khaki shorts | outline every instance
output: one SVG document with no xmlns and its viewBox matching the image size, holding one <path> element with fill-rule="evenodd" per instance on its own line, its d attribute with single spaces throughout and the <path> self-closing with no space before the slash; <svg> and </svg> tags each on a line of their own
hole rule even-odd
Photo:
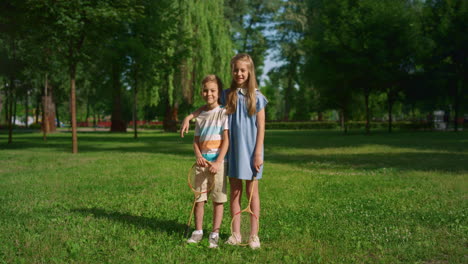
<svg viewBox="0 0 468 264">
<path fill-rule="evenodd" d="M 212 179 L 214 178 L 215 181 L 213 189 L 208 193 L 202 193 L 196 202 L 202 202 L 206 201 L 209 193 L 212 201 L 218 203 L 223 203 L 227 202 L 226 183 L 227 180 L 225 168 L 228 167 L 223 163 L 214 177 L 209 177 L 211 174 L 209 171 L 209 167 L 202 167 L 196 166 L 196 185 L 205 187 L 207 185 L 212 185 Z"/>
</svg>

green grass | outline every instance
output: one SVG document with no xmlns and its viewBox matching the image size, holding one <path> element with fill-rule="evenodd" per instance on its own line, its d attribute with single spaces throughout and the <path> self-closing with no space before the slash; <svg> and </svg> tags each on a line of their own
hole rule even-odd
<svg viewBox="0 0 468 264">
<path fill-rule="evenodd" d="M 183 235 L 193 197 L 186 183 L 186 170 L 194 160 L 191 148 L 192 134 L 182 140 L 175 134 L 145 131 L 135 141 L 132 134 L 92 133 L 79 133 L 79 155 L 71 155 L 71 135 L 66 132 L 53 133 L 45 143 L 39 133 L 14 134 L 14 144 L 6 144 L 7 138 L 5 131 L 0 132 L 0 263 L 279 263 L 468 263 L 467 242 L 468 132 L 399 132 L 391 134 L 377 132 L 368 136 L 360 134 L 344 135 L 336 131 L 268 131 L 265 141 L 265 172 L 260 184 L 262 211 L 260 236 L 263 249 L 254 252 L 248 248 L 222 245 L 219 249 L 209 250 L 206 238 L 201 245 L 185 245 Z M 229 234 L 229 217 L 227 204 L 220 238 L 226 240 Z M 211 225 L 211 206 L 206 206 L 205 233 Z"/>
</svg>

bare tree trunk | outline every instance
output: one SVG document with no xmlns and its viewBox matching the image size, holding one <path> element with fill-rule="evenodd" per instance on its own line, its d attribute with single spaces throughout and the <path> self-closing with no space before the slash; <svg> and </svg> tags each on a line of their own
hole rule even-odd
<svg viewBox="0 0 468 264">
<path fill-rule="evenodd" d="M 177 121 L 178 109 L 179 107 L 177 102 L 172 106 L 168 103 L 166 108 L 165 117 L 163 121 L 163 127 L 165 131 L 170 132 L 177 132 Z"/>
<path fill-rule="evenodd" d="M 458 130 L 458 122 L 460 101 L 459 96 L 460 98 L 459 89 L 460 91 L 459 86 L 463 85 L 461 81 L 457 81 L 454 86 L 455 86 L 454 97 L 454 131 L 457 132 Z"/>
<path fill-rule="evenodd" d="M 29 115 L 29 96 L 28 92 L 26 92 L 25 99 L 25 127 L 27 128 L 29 127 L 28 123 Z M 1 105 L 0 107 L 1 109 Z"/>
<path fill-rule="evenodd" d="M 75 62 L 71 62 L 70 69 L 70 105 L 71 118 L 72 136 L 72 153 L 74 154 L 78 153 L 78 145 L 77 132 L 76 111 L 76 88 L 75 84 L 76 72 L 76 64 Z"/>
<path fill-rule="evenodd" d="M 390 94 L 388 92 L 387 96 L 388 104 L 388 132 L 391 133 L 392 131 L 392 115 L 393 101 Z"/>
<path fill-rule="evenodd" d="M 39 123 L 39 113 L 42 111 L 40 110 L 41 104 L 40 95 L 36 95 L 38 96 L 35 98 L 36 103 L 34 119 L 34 123 Z"/>
<path fill-rule="evenodd" d="M 9 89 L 7 99 L 7 109 L 8 107 L 7 113 L 8 131 L 9 131 L 8 136 L 8 144 L 11 144 L 12 142 L 12 130 L 13 128 L 12 123 L 13 103 L 13 97 L 14 85 L 14 81 L 12 77 L 10 79 L 10 84 L 8 88 Z"/>
<path fill-rule="evenodd" d="M 13 104 L 13 125 L 16 125 L 17 115 L 17 98 L 16 93 L 14 93 Z"/>
<path fill-rule="evenodd" d="M 364 92 L 365 100 L 366 118 L 366 124 L 365 128 L 366 134 L 370 134 L 370 119 L 369 102 L 369 90 L 367 89 L 366 88 Z"/>
<path fill-rule="evenodd" d="M 58 109 L 58 105 L 55 101 L 54 103 L 55 114 L 56 120 L 56 127 L 59 128 L 60 126 L 60 117 Z"/>
<path fill-rule="evenodd" d="M 318 113 L 318 121 L 323 121 L 323 112 L 322 111 L 318 111 L 317 115 Z"/>
<path fill-rule="evenodd" d="M 43 120 L 42 124 L 43 136 L 43 140 L 46 141 L 47 141 L 47 133 L 49 132 L 48 115 L 48 101 L 47 103 L 48 95 L 48 76 L 46 72 L 45 76 L 44 93 L 44 95 L 42 100 L 43 110 L 43 116 L 42 120 Z"/>
<path fill-rule="evenodd" d="M 90 95 L 87 96 L 86 108 L 86 112 L 85 119 L 86 125 L 88 128 L 88 121 L 90 113 Z"/>
<path fill-rule="evenodd" d="M 346 119 L 345 110 L 344 108 L 340 110 L 340 120 L 342 131 L 346 134 L 348 131 L 346 123 Z"/>
<path fill-rule="evenodd" d="M 137 83 L 138 85 L 136 74 L 135 72 L 134 82 L 133 93 L 133 115 L 132 117 L 133 121 L 134 137 L 135 139 L 138 138 L 137 125 Z"/>
<path fill-rule="evenodd" d="M 3 106 L 7 104 L 3 104 L 7 101 L 7 93 L 8 95 L 7 88 L 7 84 L 5 80 L 4 83 L 4 94 L 1 94 L 0 92 L 0 115 L 3 109 Z M 7 111 L 5 111 L 5 123 L 7 120 L 7 114 L 6 116 Z"/>
<path fill-rule="evenodd" d="M 122 117 L 122 110 L 121 97 L 122 89 L 120 83 L 120 73 L 115 65 L 114 65 L 112 69 L 113 87 L 113 108 L 111 120 L 111 132 L 126 132 L 126 130 L 127 126 Z"/>
</svg>

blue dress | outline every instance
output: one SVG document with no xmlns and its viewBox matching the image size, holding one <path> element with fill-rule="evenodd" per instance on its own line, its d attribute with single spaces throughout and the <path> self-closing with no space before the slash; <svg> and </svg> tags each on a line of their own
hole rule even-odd
<svg viewBox="0 0 468 264">
<path fill-rule="evenodd" d="M 256 114 L 249 116 L 246 103 L 246 99 L 242 92 L 238 91 L 237 90 L 238 96 L 236 111 L 229 115 L 229 148 L 227 156 L 229 169 L 228 173 L 229 177 L 245 180 L 252 180 L 254 175 L 256 175 L 256 179 L 262 179 L 263 164 L 257 174 L 253 164 L 257 133 L 257 129 Z M 256 110 L 257 112 L 263 109 L 269 101 L 257 90 L 256 93 Z M 226 104 L 227 94 L 229 93 L 229 89 L 223 91 L 221 99 L 222 104 Z M 263 149 L 262 151 L 262 159 L 263 157 Z"/>
</svg>

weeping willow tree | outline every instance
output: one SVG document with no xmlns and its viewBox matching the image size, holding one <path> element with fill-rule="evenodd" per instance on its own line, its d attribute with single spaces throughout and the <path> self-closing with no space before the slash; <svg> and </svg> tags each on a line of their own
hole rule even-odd
<svg viewBox="0 0 468 264">
<path fill-rule="evenodd" d="M 181 19 L 178 26 L 179 34 L 183 35 L 188 45 L 181 47 L 179 42 L 175 41 L 169 55 L 175 58 L 171 61 L 176 63 L 175 67 L 167 72 L 167 86 L 168 92 L 166 113 L 164 121 L 164 126 L 166 130 L 173 131 L 177 130 L 176 126 L 178 119 L 178 110 L 181 103 L 185 102 L 194 107 L 200 106 L 203 102 L 201 96 L 201 82 L 204 76 L 208 74 L 215 74 L 219 76 L 225 84 L 229 81 L 230 71 L 229 61 L 233 54 L 233 46 L 229 31 L 229 23 L 224 17 L 224 5 L 222 1 L 212 0 L 201 1 L 185 0 L 180 0 L 178 3 L 179 14 Z"/>
</svg>

